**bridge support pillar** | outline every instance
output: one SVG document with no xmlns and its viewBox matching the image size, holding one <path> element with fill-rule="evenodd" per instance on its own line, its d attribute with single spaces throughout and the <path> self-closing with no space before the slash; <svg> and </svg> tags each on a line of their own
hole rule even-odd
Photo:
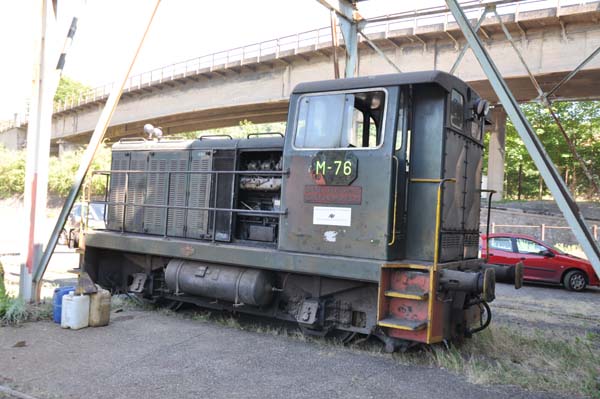
<svg viewBox="0 0 600 399">
<path fill-rule="evenodd" d="M 78 150 L 82 148 L 82 145 L 78 143 L 74 143 L 64 140 L 59 140 L 57 141 L 58 147 L 58 157 L 61 158 L 66 152 L 70 152 Z"/>
<path fill-rule="evenodd" d="M 500 106 L 496 106 L 492 112 L 492 128 L 490 132 L 488 166 L 487 188 L 497 192 L 491 199 L 498 201 L 503 199 L 504 172 L 505 158 L 505 150 L 506 124 L 507 116 L 504 108 Z"/>
<path fill-rule="evenodd" d="M 26 142 L 26 134 L 27 136 L 26 128 L 20 127 L 15 127 L 0 133 L 0 144 L 10 150 L 21 150 L 25 148 Z"/>
</svg>

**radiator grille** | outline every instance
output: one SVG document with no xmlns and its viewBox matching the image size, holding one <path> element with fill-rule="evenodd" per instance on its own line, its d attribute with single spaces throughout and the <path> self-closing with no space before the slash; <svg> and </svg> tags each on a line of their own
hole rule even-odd
<svg viewBox="0 0 600 399">
<path fill-rule="evenodd" d="M 145 202 L 148 205 L 166 205 L 166 187 L 168 178 L 165 172 L 167 171 L 167 159 L 160 159 L 160 154 L 151 154 L 148 163 L 148 172 L 162 172 L 160 173 L 147 173 L 147 192 Z M 147 207 L 144 211 L 144 231 L 153 234 L 162 234 L 163 230 L 165 210 L 162 208 L 157 208 Z"/>
<path fill-rule="evenodd" d="M 212 179 L 211 174 L 191 174 L 189 178 L 189 186 L 188 207 L 209 207 Z M 203 238 L 209 236 L 208 228 L 209 224 L 209 211 L 188 210 L 187 219 L 187 237 L 196 238 Z M 207 151 L 196 151 L 192 153 L 191 171 L 210 171 L 212 168 L 212 153 Z"/>
<path fill-rule="evenodd" d="M 187 175 L 184 173 L 173 173 L 171 176 L 169 195 L 169 206 L 186 206 L 187 180 Z M 179 209 L 170 209 L 168 212 L 168 234 L 172 236 L 184 236 L 185 210 Z M 184 172 L 188 170 L 188 153 L 185 154 L 185 159 L 173 159 L 169 161 L 169 171 L 175 171 Z"/>
<path fill-rule="evenodd" d="M 125 181 L 126 177 L 124 173 L 116 173 L 110 175 L 108 202 L 124 202 L 125 198 Z M 107 228 L 111 230 L 121 230 L 123 226 L 123 205 L 107 205 Z M 112 152 L 111 170 L 128 170 L 129 166 L 130 154 L 123 152 Z"/>
<path fill-rule="evenodd" d="M 129 232 L 143 232 L 144 211 L 144 207 L 132 204 L 144 204 L 145 198 L 147 176 L 142 173 L 130 173 L 129 178 L 127 194 L 127 203 L 125 211 L 125 230 Z M 146 171 L 147 157 L 147 152 L 132 152 L 129 170 L 136 171 Z"/>
</svg>

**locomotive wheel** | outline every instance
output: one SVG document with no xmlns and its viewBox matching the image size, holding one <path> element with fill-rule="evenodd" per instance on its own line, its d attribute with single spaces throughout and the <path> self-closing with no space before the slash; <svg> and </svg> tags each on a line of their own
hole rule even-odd
<svg viewBox="0 0 600 399">
<path fill-rule="evenodd" d="M 572 270 L 565 275 L 563 282 L 564 287 L 569 290 L 573 291 L 580 292 L 584 290 L 587 284 L 587 279 L 585 273 L 578 270 Z"/>
<path fill-rule="evenodd" d="M 166 300 L 163 306 L 169 310 L 176 312 L 181 309 L 181 308 L 184 304 L 184 302 L 175 300 Z"/>
</svg>

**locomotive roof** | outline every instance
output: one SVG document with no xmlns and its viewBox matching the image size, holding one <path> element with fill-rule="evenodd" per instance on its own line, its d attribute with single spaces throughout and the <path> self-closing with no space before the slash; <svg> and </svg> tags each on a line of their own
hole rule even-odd
<svg viewBox="0 0 600 399">
<path fill-rule="evenodd" d="M 427 71 L 400 73 L 368 76 L 362 77 L 301 83 L 294 88 L 293 94 L 297 94 L 328 91 L 333 91 L 366 88 L 415 84 L 437 83 L 448 91 L 455 89 L 465 94 L 469 88 L 465 82 L 453 75 L 440 71 Z"/>
</svg>

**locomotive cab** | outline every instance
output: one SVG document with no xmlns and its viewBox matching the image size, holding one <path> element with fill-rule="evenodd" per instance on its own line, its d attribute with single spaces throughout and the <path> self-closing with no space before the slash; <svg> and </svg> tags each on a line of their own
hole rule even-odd
<svg viewBox="0 0 600 399">
<path fill-rule="evenodd" d="M 419 342 L 432 343 L 472 334 L 490 321 L 487 301 L 493 300 L 493 272 L 483 273 L 477 255 L 484 114 L 474 111 L 483 100 L 457 77 L 435 71 L 356 78 L 298 84 L 291 95 L 285 137 L 255 135 L 240 139 L 204 136 L 194 140 L 124 140 L 114 145 L 111 170 L 96 173 L 109 178 L 105 201 L 96 201 L 106 206 L 106 229 L 86 231 L 84 267 L 95 282 L 116 292 L 129 292 L 154 302 L 177 304 L 187 302 L 214 309 L 232 310 L 297 322 L 306 333 L 322 335 L 335 330 L 353 334 L 373 334 L 385 341 L 388 349 Z"/>
<path fill-rule="evenodd" d="M 280 248 L 285 250 L 388 260 L 408 259 L 433 262 L 436 238 L 437 194 L 439 183 L 446 179 L 442 189 L 439 234 L 439 261 L 456 261 L 477 258 L 481 173 L 483 117 L 474 113 L 472 105 L 480 100 L 465 83 L 449 75 L 437 71 L 300 84 L 291 96 L 283 163 L 291 171 L 283 186 L 283 202 L 290 211 L 281 227 Z"/>
</svg>

